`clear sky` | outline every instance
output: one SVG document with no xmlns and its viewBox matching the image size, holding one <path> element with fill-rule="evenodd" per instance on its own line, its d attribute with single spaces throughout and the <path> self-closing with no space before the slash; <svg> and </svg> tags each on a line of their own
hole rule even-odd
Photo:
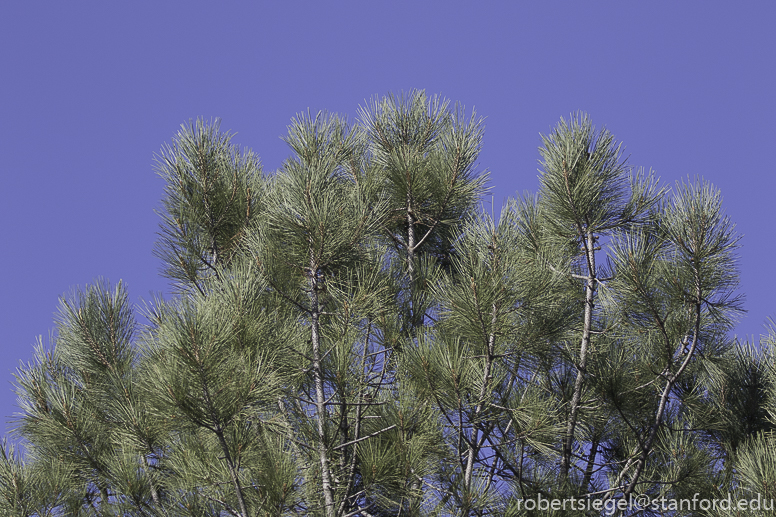
<svg viewBox="0 0 776 517">
<path fill-rule="evenodd" d="M 358 106 L 373 96 L 416 88 L 444 95 L 487 118 L 481 168 L 490 170 L 493 200 L 497 207 L 517 192 L 536 192 L 539 137 L 572 111 L 583 110 L 625 144 L 632 165 L 653 169 L 668 185 L 687 177 L 703 177 L 722 189 L 726 211 L 744 236 L 740 252 L 741 286 L 749 313 L 737 327 L 739 336 L 760 334 L 767 317 L 776 314 L 776 282 L 772 266 L 776 253 L 776 160 L 776 2 L 609 2 L 505 1 L 157 2 L 4 2 L 0 8 L 0 392 L 0 417 L 11 418 L 17 407 L 11 384 L 18 361 L 29 361 L 37 335 L 47 341 L 60 295 L 100 277 L 127 283 L 136 304 L 170 290 L 152 253 L 163 185 L 153 172 L 153 156 L 187 119 L 221 117 L 223 128 L 237 133 L 233 141 L 259 153 L 266 171 L 274 171 L 289 153 L 280 137 L 297 112 L 327 110 L 355 117 Z"/>
</svg>

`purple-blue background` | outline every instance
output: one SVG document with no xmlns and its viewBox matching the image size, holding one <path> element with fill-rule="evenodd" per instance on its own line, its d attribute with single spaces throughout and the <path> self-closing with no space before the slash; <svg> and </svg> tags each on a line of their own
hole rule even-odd
<svg viewBox="0 0 776 517">
<path fill-rule="evenodd" d="M 726 210 L 744 236 L 740 265 L 748 315 L 738 327 L 739 335 L 759 334 L 767 317 L 776 313 L 776 281 L 773 274 L 776 125 L 776 4 L 769 2 L 278 2 L 132 2 L 4 2 L 0 10 L 0 367 L 0 420 L 17 411 L 10 381 L 19 361 L 28 361 L 37 335 L 47 338 L 60 295 L 101 276 L 127 282 L 135 303 L 169 289 L 152 254 L 163 184 L 152 171 L 153 154 L 176 133 L 180 123 L 197 116 L 222 118 L 222 128 L 237 132 L 234 141 L 261 154 L 265 170 L 274 171 L 289 153 L 279 137 L 297 111 L 323 109 L 355 116 L 357 107 L 373 96 L 419 88 L 457 100 L 487 117 L 481 165 L 491 171 L 495 205 L 517 192 L 536 191 L 539 137 L 572 111 L 584 110 L 626 144 L 633 165 L 653 168 L 667 183 L 698 174 L 722 188 Z"/>
</svg>

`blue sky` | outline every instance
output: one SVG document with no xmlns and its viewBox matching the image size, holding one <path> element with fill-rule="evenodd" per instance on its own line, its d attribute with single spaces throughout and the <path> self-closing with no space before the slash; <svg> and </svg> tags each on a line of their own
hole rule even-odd
<svg viewBox="0 0 776 517">
<path fill-rule="evenodd" d="M 740 253 L 741 285 L 748 312 L 736 331 L 742 336 L 761 333 L 766 318 L 776 313 L 776 285 L 771 266 L 776 251 L 774 150 L 776 145 L 776 4 L 769 2 L 422 2 L 133 2 L 4 2 L 0 10 L 0 415 L 9 419 L 16 410 L 11 384 L 18 361 L 29 361 L 37 335 L 47 341 L 60 296 L 99 277 L 126 282 L 136 304 L 170 288 L 158 274 L 159 262 L 152 254 L 163 184 L 153 171 L 153 156 L 187 119 L 221 117 L 223 128 L 237 133 L 233 141 L 259 153 L 266 171 L 275 170 L 289 153 L 281 139 L 292 116 L 301 111 L 329 110 L 355 117 L 358 106 L 373 96 L 419 88 L 458 101 L 487 119 L 481 168 L 491 171 L 492 198 L 497 207 L 517 192 L 536 192 L 540 134 L 549 132 L 561 117 L 582 109 L 624 143 L 632 165 L 653 169 L 667 183 L 701 176 L 721 188 L 727 212 L 743 236 Z"/>
</svg>

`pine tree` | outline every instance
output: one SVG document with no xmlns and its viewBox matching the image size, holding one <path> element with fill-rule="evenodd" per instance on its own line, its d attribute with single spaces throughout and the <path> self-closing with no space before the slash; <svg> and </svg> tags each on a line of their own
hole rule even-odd
<svg viewBox="0 0 776 517">
<path fill-rule="evenodd" d="M 199 119 L 183 125 L 171 144 L 165 145 L 156 158 L 156 172 L 166 182 L 165 195 L 162 201 L 160 238 L 154 253 L 164 262 L 163 274 L 176 282 L 178 289 L 202 289 L 201 280 L 217 272 L 217 266 L 229 264 L 238 252 L 240 242 L 251 223 L 260 216 L 264 182 L 259 158 L 250 150 L 241 150 L 231 143 L 232 134 L 220 131 L 220 120 L 209 123 Z"/>
<path fill-rule="evenodd" d="M 287 141 L 294 154 L 285 164 L 269 190 L 266 217 L 249 238 L 246 254 L 256 263 L 280 304 L 297 316 L 297 338 L 285 349 L 302 367 L 297 385 L 288 386 L 287 398 L 281 400 L 281 411 L 290 415 L 288 430 L 300 444 L 301 467 L 306 473 L 307 510 L 329 517 L 352 513 L 363 497 L 358 458 L 359 445 L 369 436 L 387 432 L 396 426 L 384 425 L 376 409 L 390 381 L 389 351 L 379 339 L 388 308 L 389 286 L 379 264 L 380 250 L 374 237 L 384 218 L 384 206 L 374 202 L 373 186 L 356 151 L 363 146 L 363 134 L 336 116 L 307 114 L 292 121 Z"/>
<path fill-rule="evenodd" d="M 773 464 L 776 374 L 772 366 L 776 329 L 759 346 L 739 344 L 729 336 L 741 307 L 737 292 L 736 233 L 713 186 L 700 180 L 663 188 L 653 174 L 633 169 L 622 156 L 622 145 L 580 113 L 560 122 L 542 141 L 539 193 L 510 200 L 496 219 L 477 207 L 488 179 L 477 163 L 483 136 L 482 120 L 443 99 L 417 91 L 372 100 L 352 125 L 338 115 L 305 113 L 292 119 L 286 138 L 291 154 L 278 171 L 265 175 L 254 152 L 236 147 L 217 122 L 189 121 L 157 157 L 157 171 L 166 181 L 157 254 L 176 295 L 154 300 L 146 310 L 147 325 L 138 326 L 124 286 L 100 281 L 63 299 L 50 344 L 39 343 L 32 361 L 18 370 L 17 385 L 22 411 L 16 430 L 26 450 L 4 443 L 0 449 L 0 510 L 8 515 L 267 516 L 316 515 L 320 517 L 586 515 L 585 510 L 531 511 L 521 503 L 531 498 L 577 498 L 609 505 L 635 494 L 658 498 L 776 498 L 776 468 Z M 661 511 L 630 509 L 621 515 L 662 515 Z M 672 515 L 724 515 L 690 510 Z"/>
<path fill-rule="evenodd" d="M 451 109 L 447 100 L 436 96 L 430 98 L 422 91 L 412 91 L 408 95 L 397 97 L 390 95 L 360 110 L 361 123 L 368 136 L 370 157 L 384 188 L 379 192 L 389 209 L 383 229 L 399 263 L 399 281 L 404 287 L 401 297 L 405 331 L 413 331 L 425 323 L 425 316 L 433 304 L 424 287 L 435 266 L 447 267 L 454 252 L 454 241 L 466 217 L 475 210 L 476 204 L 485 191 L 486 174 L 477 172 L 477 161 L 482 144 L 483 122 L 474 113 L 467 119 L 463 108 L 457 105 Z"/>
</svg>

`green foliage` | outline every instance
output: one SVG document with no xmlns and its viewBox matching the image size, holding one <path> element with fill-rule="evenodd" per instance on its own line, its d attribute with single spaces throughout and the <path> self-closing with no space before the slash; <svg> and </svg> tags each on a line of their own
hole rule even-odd
<svg viewBox="0 0 776 517">
<path fill-rule="evenodd" d="M 264 182 L 258 157 L 251 150 L 241 151 L 230 142 L 233 135 L 219 131 L 220 121 L 209 123 L 198 119 L 182 125 L 172 143 L 164 146 L 156 159 L 156 171 L 166 184 L 161 212 L 160 237 L 155 253 L 163 262 L 163 274 L 177 282 L 179 289 L 201 288 L 200 284 L 203 278 L 216 272 L 216 265 L 228 264 L 235 256 L 246 230 L 261 214 Z"/>
<path fill-rule="evenodd" d="M 670 499 L 776 498 L 774 330 L 761 344 L 739 344 L 728 336 L 741 309 L 736 258 L 739 235 L 723 211 L 720 192 L 703 180 L 679 184 L 670 192 L 650 173 L 634 170 L 622 156 L 622 145 L 582 113 L 562 121 L 542 140 L 540 192 L 508 201 L 496 220 L 478 207 L 488 179 L 477 163 L 483 136 L 482 120 L 440 97 L 415 92 L 371 100 L 353 125 L 337 115 L 306 113 L 293 118 L 285 138 L 292 154 L 277 172 L 264 176 L 255 154 L 238 149 L 217 122 L 189 121 L 157 157 L 157 171 L 166 182 L 157 253 L 177 295 L 151 303 L 143 327 L 136 324 L 124 287 L 100 281 L 62 301 L 50 345 L 38 344 L 33 360 L 16 374 L 21 413 L 16 429 L 25 453 L 7 444 L 0 446 L 0 514 L 31 516 L 386 516 L 590 515 L 590 511 L 531 509 L 529 501 L 575 498 L 609 509 L 635 495 Z M 714 510 L 676 510 L 671 515 L 728 515 Z M 660 511 L 628 508 L 621 515 L 664 515 Z"/>
</svg>

